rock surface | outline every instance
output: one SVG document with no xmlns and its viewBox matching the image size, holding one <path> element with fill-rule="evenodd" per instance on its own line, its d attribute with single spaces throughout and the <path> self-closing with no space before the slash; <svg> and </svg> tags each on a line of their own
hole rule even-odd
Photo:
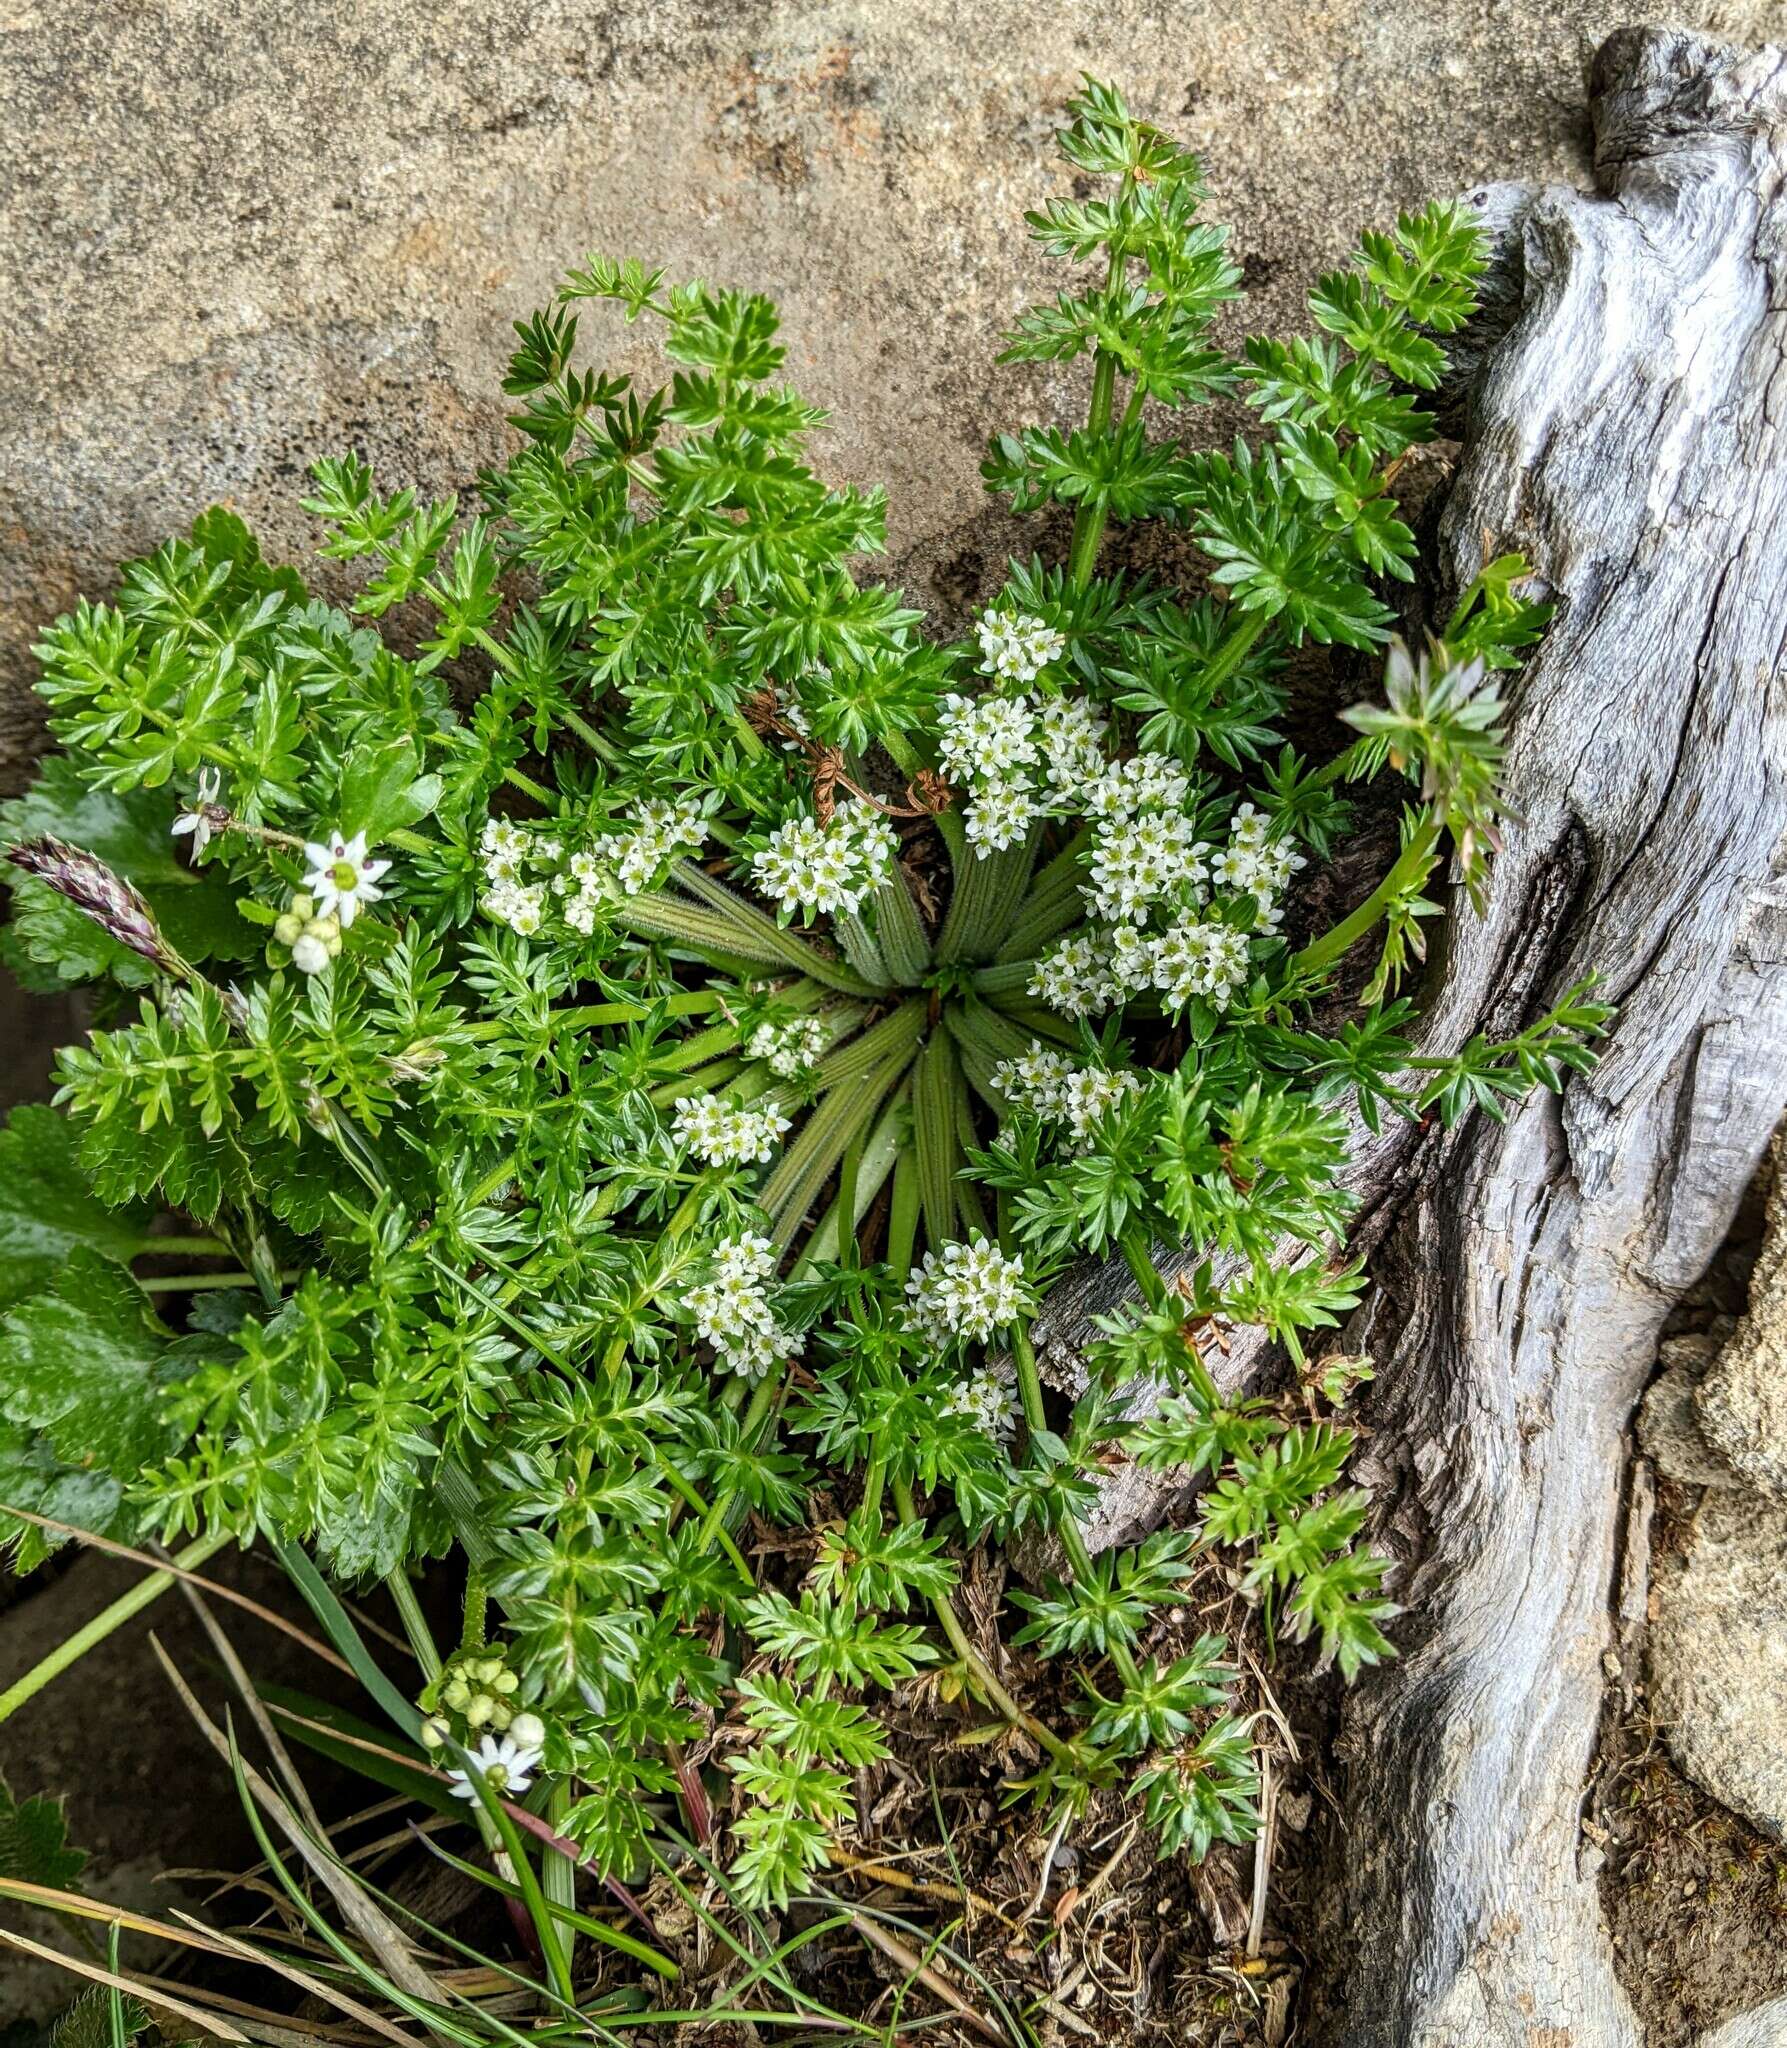
<svg viewBox="0 0 1787 2048">
<path fill-rule="evenodd" d="M 1787 1999 L 1779 1999 L 1739 2015 L 1700 2037 L 1697 2048 L 1787 2048 Z"/>
<path fill-rule="evenodd" d="M 0 0 L 0 68 L 9 83 L 0 140 L 0 242 L 11 272 L 0 306 L 0 782 L 17 782 L 36 727 L 24 689 L 34 631 L 215 497 L 231 499 L 289 557 L 305 555 L 315 535 L 296 498 L 314 456 L 360 445 L 392 485 L 461 486 L 505 444 L 500 376 L 511 322 L 544 301 L 564 268 L 595 247 L 774 292 L 785 306 L 792 377 L 836 414 L 824 462 L 838 477 L 889 484 L 896 566 L 926 603 L 961 604 L 996 574 L 1010 536 L 985 502 L 976 471 L 988 427 L 1079 401 L 1075 374 L 994 369 L 998 332 L 1054 271 L 1025 241 L 1018 213 L 1060 182 L 1048 133 L 1081 69 L 1093 66 L 1204 152 L 1216 215 L 1234 222 L 1259 327 L 1298 323 L 1306 286 L 1364 224 L 1495 175 L 1578 177 L 1585 169 L 1582 69 L 1592 47 L 1627 11 L 1612 0 L 1253 0 L 1167 9 L 1139 0 L 759 0 L 495 0 L 468 10 L 414 0 L 116 6 L 112 0 Z M 1741 42 L 1779 28 L 1778 0 L 1676 0 L 1672 15 Z M 644 335 L 596 313 L 584 331 L 604 357 L 643 368 Z"/>
<path fill-rule="evenodd" d="M 1655 1584 L 1655 1621 L 1649 1645 L 1653 1707 L 1683 1768 L 1719 1801 L 1777 1839 L 1787 1841 L 1787 1508 L 1748 1494 L 1708 1492 L 1695 1519 L 1693 1545 L 1684 1559 L 1660 1569 Z"/>
<path fill-rule="evenodd" d="M 1777 1498 L 1787 1499 L 1787 1137 L 1777 1138 L 1772 1155 L 1774 1179 L 1768 1202 L 1764 1238 L 1751 1281 L 1749 1307 L 1734 1334 L 1708 1368 L 1694 1395 L 1697 1418 L 1709 1446 L 1750 1484 Z"/>
<path fill-rule="evenodd" d="M 1719 1353 L 1718 1342 L 1708 1335 L 1692 1334 L 1666 1339 L 1659 1349 L 1659 1375 L 1646 1391 L 1639 1413 L 1637 1428 L 1640 1444 L 1664 1476 L 1686 1484 L 1725 1488 L 1743 1484 L 1738 1474 L 1707 1441 L 1695 1403 L 1701 1379 Z"/>
</svg>

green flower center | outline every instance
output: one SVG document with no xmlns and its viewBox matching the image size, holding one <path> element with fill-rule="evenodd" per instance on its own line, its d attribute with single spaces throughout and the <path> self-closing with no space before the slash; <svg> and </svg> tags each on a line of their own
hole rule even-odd
<svg viewBox="0 0 1787 2048">
<path fill-rule="evenodd" d="M 351 863 L 344 860 L 337 860 L 331 868 L 331 878 L 336 888 L 342 890 L 350 890 L 354 888 L 358 880 L 357 868 Z"/>
</svg>

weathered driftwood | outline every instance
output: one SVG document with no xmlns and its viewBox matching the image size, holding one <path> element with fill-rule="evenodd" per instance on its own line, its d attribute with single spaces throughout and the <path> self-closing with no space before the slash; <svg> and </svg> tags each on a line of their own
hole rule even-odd
<svg viewBox="0 0 1787 2048">
<path fill-rule="evenodd" d="M 1612 1636 L 1626 1428 L 1668 1310 L 1719 1245 L 1787 1094 L 1787 50 L 1742 53 L 1685 33 L 1629 29 L 1605 44 L 1594 65 L 1595 191 L 1498 187 L 1470 195 L 1497 233 L 1493 289 L 1463 362 L 1463 456 L 1440 527 L 1439 585 L 1461 587 L 1489 549 L 1522 548 L 1559 601 L 1552 633 L 1516 685 L 1508 790 L 1517 814 L 1482 917 L 1455 915 L 1433 989 L 1427 1043 L 1450 1049 L 1480 1028 L 1507 1029 L 1591 969 L 1621 1012 L 1594 1076 L 1525 1103 L 1503 1128 L 1477 1118 L 1449 1138 L 1401 1132 L 1361 1155 L 1357 1179 L 1376 1287 L 1348 1342 L 1376 1354 L 1371 1453 L 1406 1605 L 1400 1661 L 1357 1688 L 1344 1715 L 1349 1818 L 1340 1888 L 1353 1953 L 1338 2039 L 1352 2048 L 1637 2048 L 1637 2026 L 1615 1980 L 1593 1881 L 1577 1874 L 1578 1810 Z M 1059 1360 L 1115 1289 L 1102 1275 L 1059 1304 L 1050 1334 Z"/>
<path fill-rule="evenodd" d="M 1787 1096 L 1787 49 L 1744 54 L 1683 33 L 1625 30 L 1602 47 L 1592 79 L 1597 191 L 1489 194 L 1513 316 L 1472 387 L 1463 457 L 1441 526 L 1446 571 L 1462 579 L 1490 541 L 1523 547 L 1560 599 L 1558 622 L 1519 687 L 1508 788 L 1519 813 L 1484 919 L 1456 921 L 1433 1033 L 1449 1044 L 1520 981 L 1555 990 L 1595 968 L 1621 1011 L 1600 1066 L 1561 1100 L 1534 1098 L 1503 1128 L 1479 1121 L 1457 1134 L 1386 1242 L 1358 1337 L 1381 1361 L 1370 1418 L 1411 1611 L 1401 1662 L 1359 1691 L 1345 1718 L 1352 1814 L 1344 1892 L 1357 1946 L 1345 2039 L 1356 2044 L 1602 2048 L 1639 2038 L 1614 1976 L 1593 1883 L 1577 1876 L 1578 1810 L 1610 1640 L 1625 1429 L 1670 1306 L 1716 1251 Z"/>
</svg>

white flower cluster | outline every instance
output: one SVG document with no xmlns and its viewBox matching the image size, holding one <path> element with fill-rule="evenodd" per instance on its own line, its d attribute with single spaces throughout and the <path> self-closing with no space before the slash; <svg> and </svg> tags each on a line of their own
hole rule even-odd
<svg viewBox="0 0 1787 2048">
<path fill-rule="evenodd" d="M 777 1362 L 800 1353 L 803 1340 L 780 1326 L 766 1288 L 779 1263 L 779 1253 L 768 1239 L 750 1233 L 722 1242 L 715 1248 L 712 1278 L 690 1289 L 685 1299 L 700 1337 L 712 1345 L 722 1365 L 748 1379 L 759 1379 Z"/>
<path fill-rule="evenodd" d="M 765 1060 L 778 1077 L 792 1079 L 815 1066 L 827 1048 L 829 1035 L 823 1022 L 818 1017 L 801 1017 L 786 1023 L 765 1023 L 756 1027 L 747 1046 L 747 1057 L 752 1060 Z"/>
<path fill-rule="evenodd" d="M 562 855 L 562 843 L 550 834 L 534 832 L 503 819 L 491 818 L 485 822 L 480 843 L 487 886 L 481 905 L 489 916 L 527 938 L 541 930 L 549 904 L 548 883 L 543 879 L 530 881 L 526 878 L 529 867 L 550 868 Z"/>
<path fill-rule="evenodd" d="M 1037 817 L 1086 809 L 1087 792 L 1106 770 L 1102 741 L 1107 721 L 1104 714 L 1085 698 L 1038 700 L 1026 694 L 970 698 L 952 692 L 944 697 L 937 716 L 943 772 L 969 791 L 963 830 L 979 856 L 1017 844 Z"/>
<path fill-rule="evenodd" d="M 982 671 L 1001 679 L 1028 683 L 1063 653 L 1066 644 L 1064 635 L 1033 615 L 987 610 L 975 624 L 983 656 Z"/>
<path fill-rule="evenodd" d="M 788 913 L 797 908 L 825 913 L 854 913 L 891 875 L 899 841 L 884 815 L 870 804 L 853 799 L 839 804 L 827 826 L 808 818 L 794 818 L 780 827 L 752 860 L 752 874 L 758 885 Z"/>
<path fill-rule="evenodd" d="M 964 1415 L 975 1428 L 998 1442 L 1007 1443 L 1014 1437 L 1021 1410 L 1015 1383 L 1015 1368 L 1008 1357 L 990 1361 L 958 1383 L 943 1402 L 943 1413 Z"/>
<path fill-rule="evenodd" d="M 1066 1123 L 1076 1138 L 1084 1140 L 1097 1120 L 1127 1094 L 1140 1092 L 1142 1083 L 1136 1074 L 1078 1065 L 1064 1052 L 1035 1042 L 1027 1054 L 998 1062 L 991 1077 L 993 1085 L 1012 1105 L 1033 1111 L 1042 1121 Z"/>
<path fill-rule="evenodd" d="M 1257 911 L 1257 931 L 1276 932 L 1282 917 L 1281 896 L 1292 875 L 1307 864 L 1303 856 L 1295 852 L 1288 838 L 1274 836 L 1271 818 L 1249 802 L 1238 807 L 1231 820 L 1229 845 L 1209 861 L 1211 881 L 1216 888 L 1253 896 Z"/>
<path fill-rule="evenodd" d="M 1280 897 L 1292 874 L 1305 864 L 1265 813 L 1245 802 L 1234 812 L 1227 845 L 1218 851 L 1196 838 L 1194 825 L 1183 809 L 1190 785 L 1174 763 L 1148 754 L 1106 768 L 1085 806 L 1098 821 L 1088 859 L 1087 907 L 1105 926 L 1069 936 L 1037 963 L 1029 990 L 1068 1017 L 1090 1016 L 1145 990 L 1156 991 L 1175 1007 L 1201 996 L 1221 1011 L 1249 976 L 1251 937 L 1276 932 L 1281 918 Z"/>
<path fill-rule="evenodd" d="M 995 1244 L 983 1239 L 970 1242 L 954 1241 L 944 1246 L 941 1255 L 930 1251 L 907 1281 L 908 1317 L 913 1326 L 940 1344 L 963 1338 L 985 1343 L 996 1330 L 1012 1325 L 1030 1304 L 1022 1259 L 1009 1257 Z"/>
<path fill-rule="evenodd" d="M 563 841 L 554 833 L 494 818 L 485 822 L 480 847 L 487 885 L 481 904 L 488 915 L 528 938 L 544 925 L 552 895 L 562 899 L 563 917 L 572 930 L 587 936 L 594 930 L 603 902 L 617 895 L 637 895 L 656 881 L 666 864 L 680 852 L 699 850 L 708 836 L 708 825 L 697 803 L 687 799 L 676 801 L 644 799 L 627 829 L 605 833 L 566 858 Z"/>
<path fill-rule="evenodd" d="M 1179 919 L 1160 935 L 1125 925 L 1071 936 L 1037 961 L 1028 989 L 1061 1014 L 1078 1018 L 1101 1012 L 1144 990 L 1153 988 L 1177 1006 L 1201 995 L 1222 1011 L 1247 977 L 1250 959 L 1248 934 L 1218 917 L 1202 918 L 1194 912 Z"/>
<path fill-rule="evenodd" d="M 676 1105 L 672 1126 L 675 1139 L 694 1150 L 708 1166 L 767 1162 L 774 1154 L 777 1142 L 789 1127 L 790 1119 L 772 1098 L 750 1107 L 708 1096 L 685 1098 Z"/>
</svg>

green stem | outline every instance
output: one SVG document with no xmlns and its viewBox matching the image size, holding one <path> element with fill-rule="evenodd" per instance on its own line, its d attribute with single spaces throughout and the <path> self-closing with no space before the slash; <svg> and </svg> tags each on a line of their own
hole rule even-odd
<svg viewBox="0 0 1787 2048">
<path fill-rule="evenodd" d="M 1301 977 L 1315 974 L 1343 956 L 1355 942 L 1371 930 L 1396 898 L 1415 885 L 1430 864 L 1441 831 L 1438 821 L 1428 813 L 1378 887 L 1355 910 L 1291 959 L 1291 975 Z"/>
<path fill-rule="evenodd" d="M 866 1515 L 878 1514 L 886 1475 L 885 1457 L 878 1446 L 870 1458 L 865 1474 L 861 1508 Z"/>
<path fill-rule="evenodd" d="M 1016 1329 L 1013 1348 L 1017 1371 L 1019 1396 L 1027 1427 L 1032 1433 L 1047 1426 L 1039 1374 L 1027 1327 L 1021 1324 Z M 1076 1579 L 1085 1585 L 1093 1579 L 1093 1565 L 1076 1517 L 1069 1513 L 1055 1530 Z M 1114 1641 L 1109 1647 L 1110 1660 L 1126 1685 L 1134 1685 L 1140 1675 L 1127 1647 Z"/>
<path fill-rule="evenodd" d="M 140 1241 L 132 1257 L 161 1256 L 176 1256 L 213 1257 L 234 1255 L 227 1243 L 213 1236 L 194 1235 L 147 1236 Z"/>
<path fill-rule="evenodd" d="M 539 783 L 517 768 L 511 767 L 504 771 L 504 779 L 523 794 L 543 805 L 550 806 L 553 801 L 552 794 Z"/>
<path fill-rule="evenodd" d="M 1157 1310 L 1164 1305 L 1168 1291 L 1167 1283 L 1153 1262 L 1151 1249 L 1144 1235 L 1131 1231 L 1120 1240 L 1120 1250 L 1150 1310 Z"/>
<path fill-rule="evenodd" d="M 623 756 L 598 730 L 574 710 L 566 709 L 563 714 L 563 723 L 609 766 L 623 766 Z"/>
<path fill-rule="evenodd" d="M 486 1642 L 486 1622 L 488 1603 L 488 1589 L 483 1570 L 468 1559 L 463 1606 L 463 1616 L 459 1648 L 462 1653 L 471 1653 L 482 1649 Z"/>
<path fill-rule="evenodd" d="M 433 1683 L 441 1675 L 442 1661 L 406 1571 L 401 1566 L 386 1575 L 385 1583 L 395 1605 L 407 1639 L 415 1653 L 426 1683 Z"/>
<path fill-rule="evenodd" d="M 1200 687 L 1210 689 L 1227 680 L 1240 666 L 1260 638 L 1267 623 L 1267 615 L 1259 610 L 1241 615 L 1238 623 L 1231 626 L 1220 642 L 1203 676 Z"/>
<path fill-rule="evenodd" d="M 563 1851 L 549 1846 L 543 1849 L 541 1864 L 542 1888 L 549 1903 L 569 1911 L 576 1908 L 576 1861 Z M 569 1779 L 561 1777 L 548 1790 L 545 1818 L 557 1833 L 572 1803 L 573 1791 Z M 576 1938 L 574 1926 L 566 1920 L 554 1924 L 567 1978 L 572 1976 Z"/>
<path fill-rule="evenodd" d="M 222 1273 L 188 1274 L 165 1276 L 137 1277 L 137 1285 L 146 1294 L 178 1292 L 197 1292 L 250 1286 L 254 1284 L 255 1275 L 240 1270 Z M 290 1283 L 301 1277 L 297 1270 L 284 1270 L 279 1275 L 282 1282 Z"/>
<path fill-rule="evenodd" d="M 0 1723 L 6 1720 L 54 1679 L 151 1604 L 176 1583 L 176 1574 L 168 1570 L 153 1571 L 48 1653 L 0 1694 Z M 177 1553 L 173 1562 L 184 1571 L 194 1571 L 233 1539 L 229 1531 L 214 1531 Z"/>
<path fill-rule="evenodd" d="M 1060 1762 L 1074 1763 L 1073 1750 L 1040 1721 L 1026 1712 L 1008 1693 L 971 1642 L 947 1595 L 939 1595 L 932 1600 L 933 1612 L 957 1656 L 980 1691 L 1007 1721 L 1021 1728 Z M 908 1483 L 896 1477 L 890 1482 L 900 1520 L 909 1524 L 921 1521 Z"/>
<path fill-rule="evenodd" d="M 901 1149 L 895 1167 L 891 1208 L 888 1226 L 886 1261 L 897 1280 L 903 1281 L 912 1264 L 920 1204 L 920 1190 L 916 1146 L 909 1140 Z"/>
<path fill-rule="evenodd" d="M 1069 553 L 1069 585 L 1078 593 L 1090 584 L 1109 511 L 1103 502 L 1086 501 L 1077 509 Z M 1097 436 L 1108 430 L 1112 412 L 1118 366 L 1115 356 L 1102 348 L 1096 353 L 1088 421 L 1088 435 Z M 1123 278 L 1124 258 L 1113 250 L 1106 281 L 1106 293 L 1113 291 Z"/>
<path fill-rule="evenodd" d="M 840 1167 L 835 1209 L 839 1219 L 839 1252 L 841 1257 L 846 1237 L 853 1255 L 855 1248 L 855 1227 L 857 1187 L 867 1136 L 867 1130 L 860 1130 L 847 1147 Z"/>
</svg>

